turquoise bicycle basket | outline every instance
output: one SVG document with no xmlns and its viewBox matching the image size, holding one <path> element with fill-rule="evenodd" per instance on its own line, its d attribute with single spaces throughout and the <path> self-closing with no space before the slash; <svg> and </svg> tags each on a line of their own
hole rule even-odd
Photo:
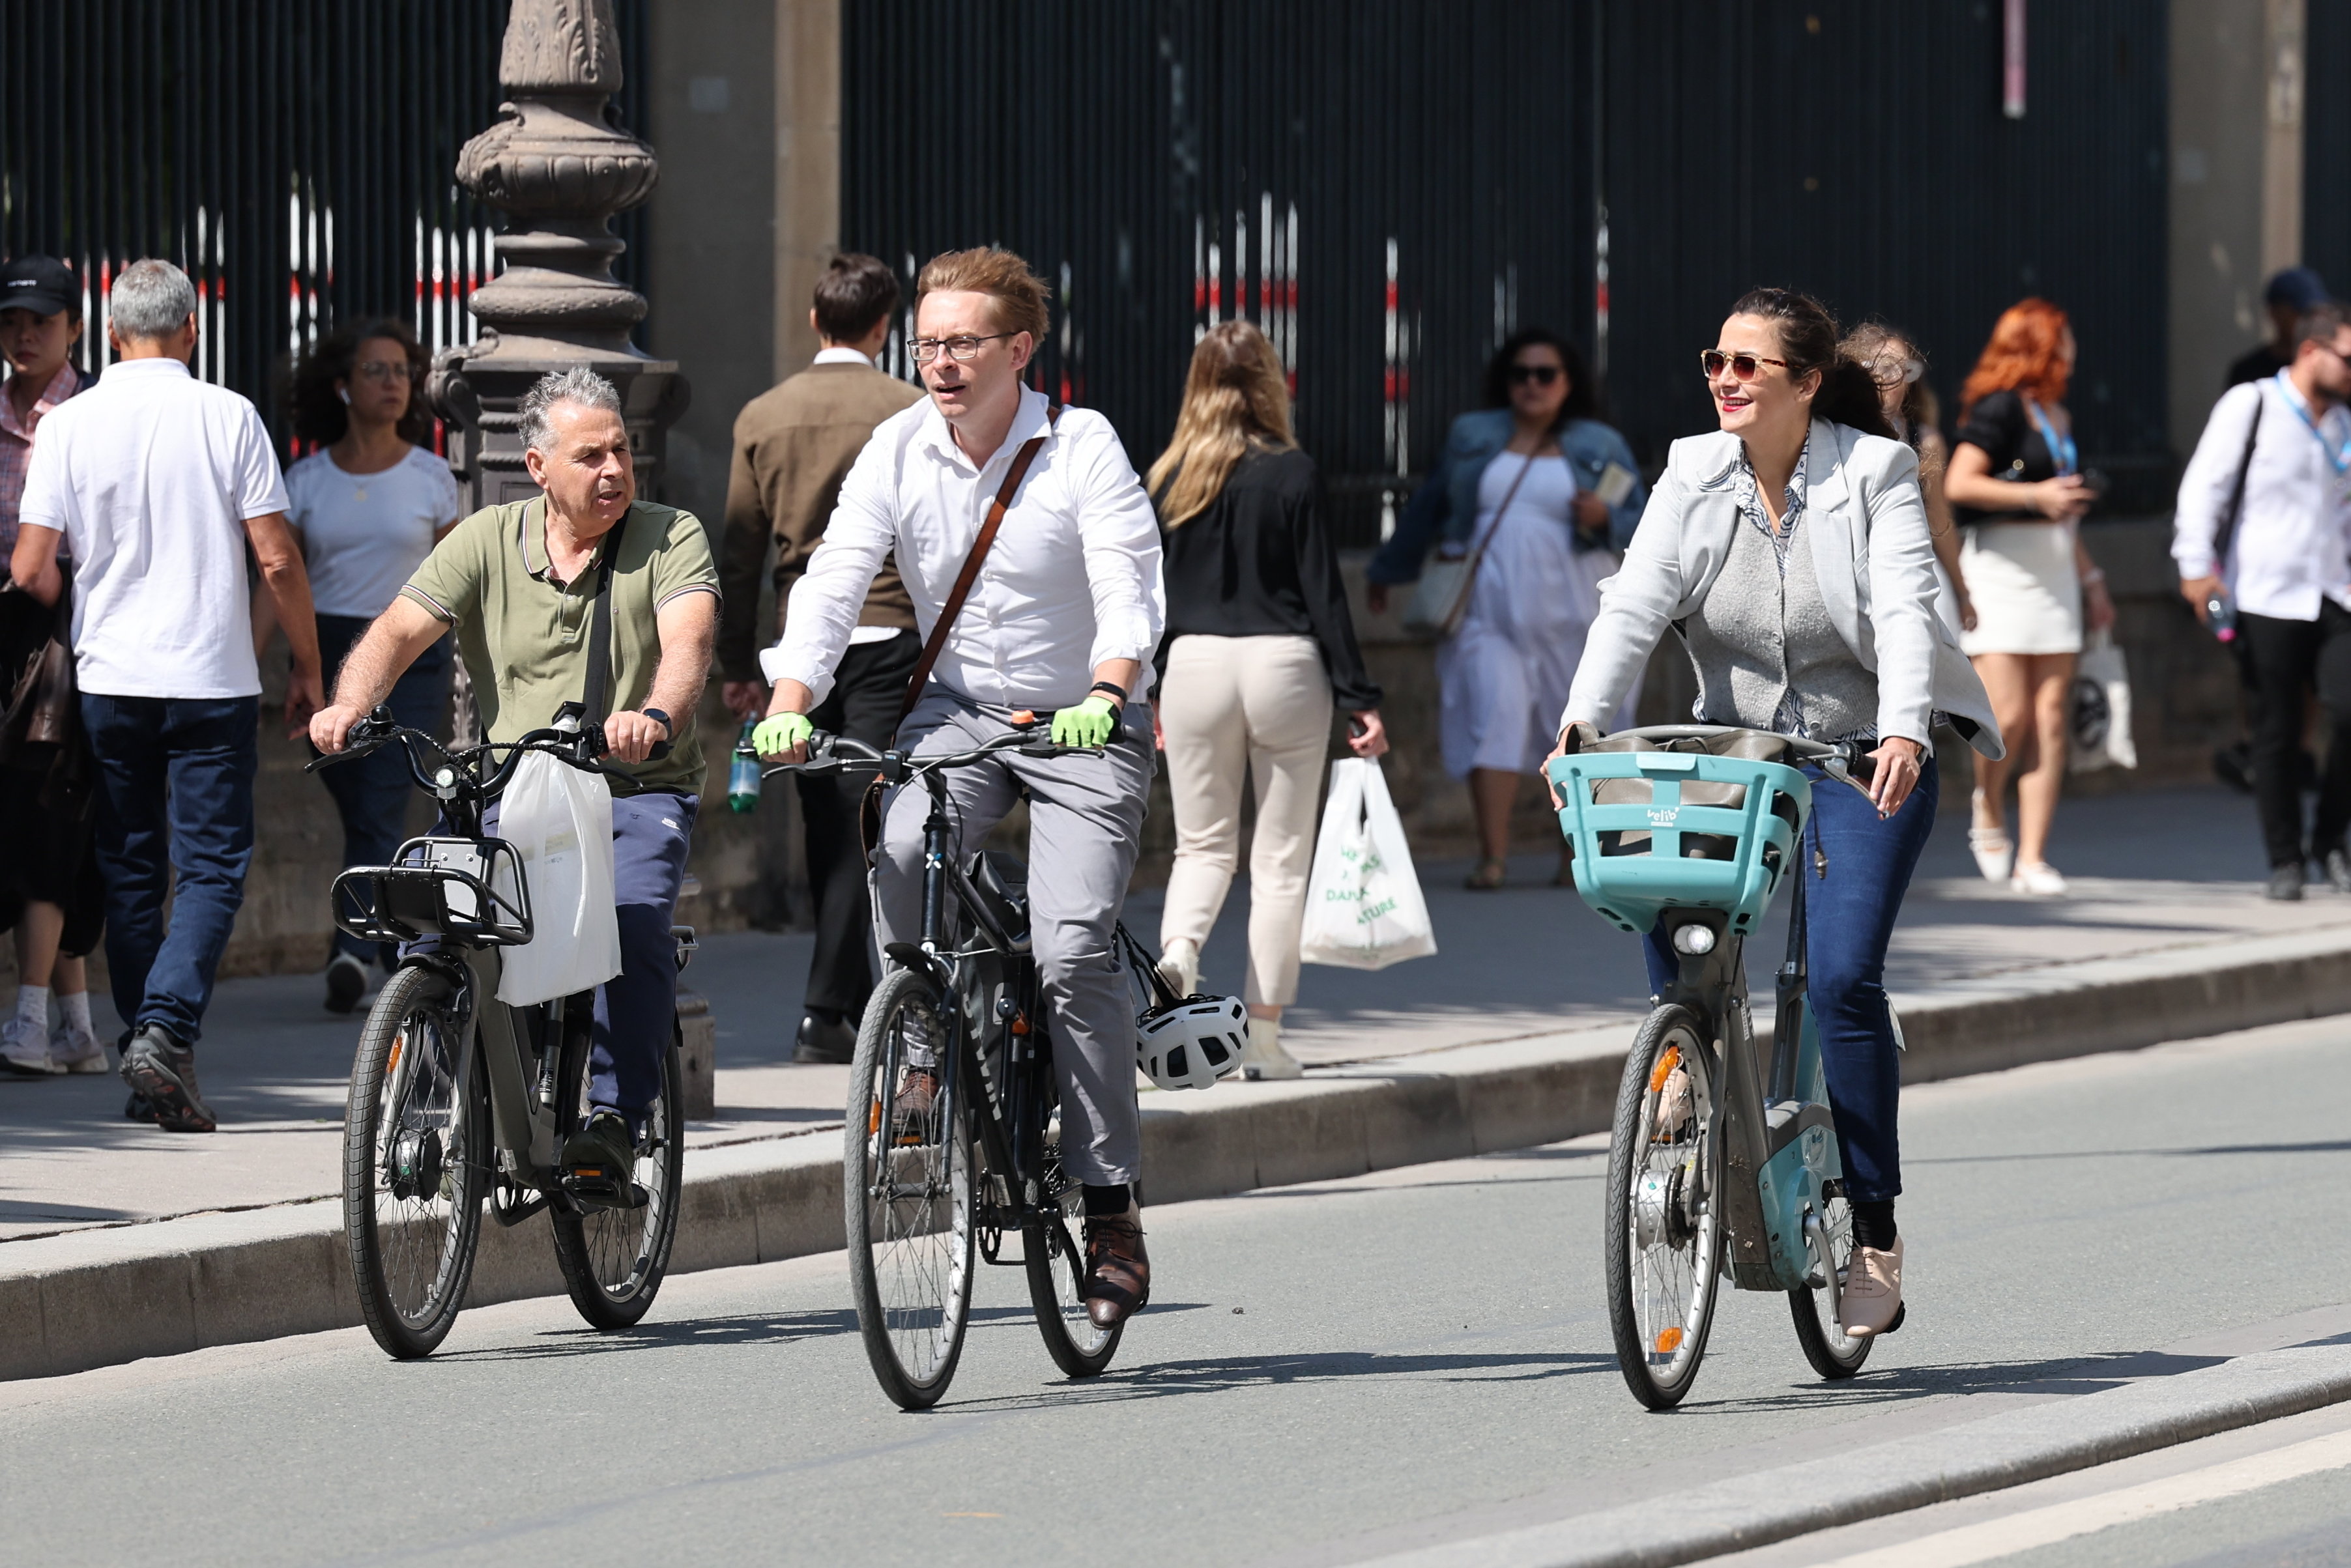
<svg viewBox="0 0 2351 1568">
<path fill-rule="evenodd" d="M 1646 935 L 1670 909 L 1705 909 L 1727 913 L 1730 935 L 1751 932 L 1795 855 L 1796 834 L 1810 805 L 1811 784 L 1798 769 L 1778 763 L 1697 752 L 1583 752 L 1552 761 L 1546 772 L 1565 805 L 1558 813 L 1563 835 L 1573 848 L 1573 874 L 1578 893 L 1597 913 L 1627 932 Z"/>
</svg>

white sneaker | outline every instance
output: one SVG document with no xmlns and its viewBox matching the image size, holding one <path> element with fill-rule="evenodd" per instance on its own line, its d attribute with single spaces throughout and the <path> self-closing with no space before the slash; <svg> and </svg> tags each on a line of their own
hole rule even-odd
<svg viewBox="0 0 2351 1568">
<path fill-rule="evenodd" d="M 1179 997 L 1189 997 L 1196 993 L 1200 962 L 1199 945 L 1186 939 L 1177 938 L 1168 941 L 1157 966 L 1160 974 Z"/>
<path fill-rule="evenodd" d="M 2070 888 L 2064 877 L 2045 861 L 2017 865 L 2010 880 L 2011 891 L 2033 897 L 2053 898 L 2065 896 Z"/>
<path fill-rule="evenodd" d="M 1249 1020 L 1247 1040 L 1242 1058 L 1244 1076 L 1250 1080 L 1295 1080 L 1303 1077 L 1303 1068 L 1280 1043 L 1280 1025 L 1278 1020 L 1252 1017 Z"/>
<path fill-rule="evenodd" d="M 77 1029 L 62 1023 L 51 1034 L 48 1050 L 49 1060 L 60 1070 L 69 1074 L 96 1075 L 110 1071 L 106 1049 L 94 1033 Z"/>
<path fill-rule="evenodd" d="M 19 1076 L 44 1076 L 62 1074 L 66 1068 L 51 1060 L 46 1031 L 19 1018 L 13 1018 L 0 1027 L 0 1073 Z"/>
</svg>

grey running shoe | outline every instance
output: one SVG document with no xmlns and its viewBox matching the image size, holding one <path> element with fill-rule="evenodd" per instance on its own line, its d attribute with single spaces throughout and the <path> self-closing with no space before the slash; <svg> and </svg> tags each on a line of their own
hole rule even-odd
<svg viewBox="0 0 2351 1568">
<path fill-rule="evenodd" d="M 120 1073 L 123 1079 L 154 1108 L 157 1125 L 166 1130 L 191 1132 L 213 1132 L 217 1121 L 202 1097 L 196 1082 L 193 1049 L 180 1044 L 163 1026 L 151 1023 L 139 1028 L 124 1052 Z"/>
<path fill-rule="evenodd" d="M 2351 855 L 2340 846 L 2327 852 L 2323 859 L 2326 878 L 2337 892 L 2351 895 Z"/>
<path fill-rule="evenodd" d="M 2265 892 L 2266 898 L 2276 901 L 2298 901 L 2303 898 L 2305 877 L 2304 867 L 2297 862 L 2275 866 L 2272 869 Z"/>
</svg>

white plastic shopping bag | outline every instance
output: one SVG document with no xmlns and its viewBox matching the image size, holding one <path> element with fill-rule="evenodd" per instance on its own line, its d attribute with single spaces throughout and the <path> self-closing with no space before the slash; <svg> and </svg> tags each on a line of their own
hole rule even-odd
<svg viewBox="0 0 2351 1568">
<path fill-rule="evenodd" d="M 620 972 L 622 961 L 617 927 L 611 796 L 605 778 L 567 765 L 550 754 L 527 753 L 502 797 L 496 836 L 514 845 L 528 889 L 535 932 L 529 943 L 506 949 L 497 1000 L 516 1007 L 534 1004 L 596 987 Z"/>
<path fill-rule="evenodd" d="M 1332 763 L 1329 795 L 1319 832 L 1301 934 L 1301 959 L 1308 962 L 1368 970 L 1437 952 L 1429 917 L 1403 831 L 1377 761 L 1350 757 Z"/>
<path fill-rule="evenodd" d="M 2113 643 L 2108 630 L 2088 632 L 2077 665 L 2071 696 L 2069 771 L 2077 773 L 2100 770 L 2113 765 L 2135 770 L 2137 761 L 2131 724 L 2130 689 L 2123 650 Z"/>
</svg>

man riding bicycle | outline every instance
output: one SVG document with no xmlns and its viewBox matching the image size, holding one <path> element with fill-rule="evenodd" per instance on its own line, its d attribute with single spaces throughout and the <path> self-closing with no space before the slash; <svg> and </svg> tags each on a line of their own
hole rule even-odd
<svg viewBox="0 0 2351 1568">
<path fill-rule="evenodd" d="M 322 753 L 340 752 L 353 725 L 381 702 L 413 660 L 454 627 L 489 740 L 503 743 L 555 723 L 561 709 L 587 693 L 598 594 L 609 595 L 609 685 L 614 711 L 601 717 L 608 763 L 624 764 L 639 789 L 613 800 L 613 856 L 622 970 L 596 992 L 589 1118 L 561 1150 L 566 1171 L 630 1170 L 643 1112 L 662 1090 L 662 1054 L 671 1041 L 677 983 L 673 924 L 705 766 L 693 721 L 711 663 L 718 607 L 718 579 L 702 524 L 690 513 L 636 500 L 632 453 L 617 389 L 600 375 L 580 368 L 540 379 L 517 410 L 527 469 L 542 495 L 477 511 L 450 532 L 346 658 L 331 703 L 313 718 L 310 739 Z M 484 832 L 496 835 L 496 806 L 485 814 Z"/>
<path fill-rule="evenodd" d="M 1050 1006 L 1065 1168 L 1084 1185 L 1088 1316 L 1107 1328 L 1144 1305 L 1150 1283 L 1135 1189 L 1141 1159 L 1134 1006 L 1112 937 L 1138 845 L 1155 755 L 1148 706 L 1133 693 L 1165 625 L 1159 537 L 1151 505 L 1109 421 L 1085 410 L 1057 410 L 1019 379 L 1048 329 L 1047 289 L 1019 256 L 994 247 L 938 255 L 920 274 L 914 355 L 930 398 L 882 423 L 857 460 L 793 601 L 785 637 L 761 659 L 774 692 L 754 741 L 763 756 L 803 761 L 812 726 L 806 715 L 826 696 L 874 574 L 893 551 L 927 642 L 919 691 L 894 742 L 917 756 L 965 751 L 1009 732 L 1026 711 L 1053 710 L 1052 740 L 1091 753 L 1042 759 L 1011 753 L 953 774 L 946 786 L 969 848 L 1025 794 L 1031 808 L 1030 912 L 1033 946 Z M 872 883 L 881 944 L 918 940 L 925 794 L 916 789 L 886 802 Z M 897 1105 L 924 1113 L 938 1087 L 931 1062 L 914 1051 Z"/>
</svg>

